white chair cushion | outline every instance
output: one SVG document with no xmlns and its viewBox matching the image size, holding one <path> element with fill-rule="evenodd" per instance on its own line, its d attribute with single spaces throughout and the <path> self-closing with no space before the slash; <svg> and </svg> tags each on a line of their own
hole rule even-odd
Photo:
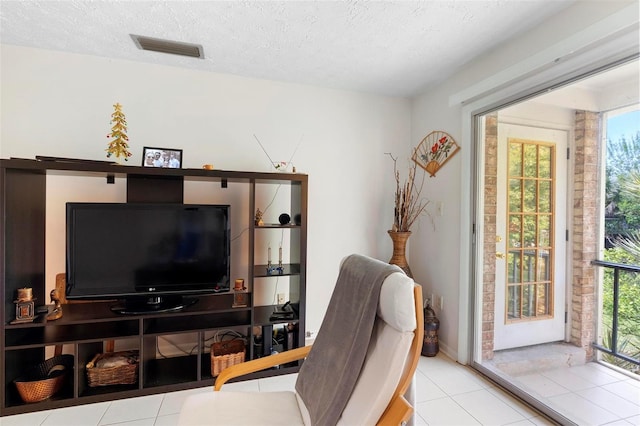
<svg viewBox="0 0 640 426">
<path fill-rule="evenodd" d="M 228 392 L 223 391 L 205 393 L 192 395 L 187 398 L 181 410 L 178 425 L 185 426 L 220 425 L 236 426 L 259 425 L 270 426 L 285 425 L 300 426 L 304 425 L 294 392 Z"/>
<path fill-rule="evenodd" d="M 385 280 L 381 288 L 379 305 L 377 314 L 381 318 L 388 324 L 400 332 L 414 331 L 416 327 L 416 322 L 413 290 L 414 280 L 400 272 L 396 272 L 389 275 Z"/>
<path fill-rule="evenodd" d="M 338 423 L 340 425 L 362 425 L 375 424 L 386 408 L 397 386 L 405 366 L 408 352 L 414 336 L 413 332 L 400 332 L 382 321 L 377 321 L 376 323 L 363 368 L 355 387 Z"/>
</svg>

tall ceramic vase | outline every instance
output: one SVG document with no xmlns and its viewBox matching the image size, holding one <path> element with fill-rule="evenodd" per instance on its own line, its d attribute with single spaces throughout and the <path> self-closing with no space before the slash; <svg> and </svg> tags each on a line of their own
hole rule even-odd
<svg viewBox="0 0 640 426">
<path fill-rule="evenodd" d="M 399 266 L 409 277 L 414 278 L 406 259 L 406 246 L 408 239 L 411 235 L 411 231 L 402 232 L 398 231 L 393 231 L 389 230 L 388 233 L 392 239 L 393 245 L 393 254 L 389 262 L 391 264 Z"/>
</svg>

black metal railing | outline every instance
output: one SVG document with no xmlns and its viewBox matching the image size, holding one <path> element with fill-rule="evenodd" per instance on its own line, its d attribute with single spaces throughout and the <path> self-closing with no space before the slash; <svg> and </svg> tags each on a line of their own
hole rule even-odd
<svg viewBox="0 0 640 426">
<path fill-rule="evenodd" d="M 640 365 L 640 359 L 634 358 L 618 351 L 618 326 L 619 308 L 620 286 L 619 280 L 621 271 L 634 273 L 636 274 L 640 273 L 640 266 L 621 264 L 599 260 L 595 260 L 590 263 L 597 266 L 613 269 L 613 297 L 612 318 L 611 341 L 610 348 L 605 347 L 597 343 L 591 344 L 596 349 L 633 364 Z"/>
</svg>

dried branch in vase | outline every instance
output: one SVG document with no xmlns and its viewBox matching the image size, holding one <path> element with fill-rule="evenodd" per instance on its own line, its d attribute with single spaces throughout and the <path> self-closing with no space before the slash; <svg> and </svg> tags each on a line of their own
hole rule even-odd
<svg viewBox="0 0 640 426">
<path fill-rule="evenodd" d="M 391 157 L 394 163 L 394 173 L 396 184 L 394 211 L 394 222 L 392 227 L 392 231 L 399 232 L 408 232 L 417 219 L 425 212 L 429 201 L 423 198 L 421 194 L 423 189 L 425 173 L 422 174 L 422 179 L 419 185 L 416 185 L 416 163 L 412 161 L 409 167 L 407 178 L 401 185 L 400 174 L 397 168 L 397 157 L 394 158 L 391 153 L 385 153 Z"/>
</svg>

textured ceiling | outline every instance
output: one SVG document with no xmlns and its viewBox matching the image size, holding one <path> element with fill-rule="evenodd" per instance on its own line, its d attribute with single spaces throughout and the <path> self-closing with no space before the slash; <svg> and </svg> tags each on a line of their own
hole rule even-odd
<svg viewBox="0 0 640 426">
<path fill-rule="evenodd" d="M 0 39 L 2 43 L 174 66 L 235 75 L 396 96 L 412 96 L 436 84 L 461 68 L 464 64 L 508 39 L 528 30 L 571 4 L 574 0 L 532 1 L 510 0 L 440 1 L 286 1 L 144 1 L 14 1 L 0 0 Z M 205 60 L 138 50 L 129 35 L 134 34 L 199 44 L 204 48 Z"/>
</svg>

